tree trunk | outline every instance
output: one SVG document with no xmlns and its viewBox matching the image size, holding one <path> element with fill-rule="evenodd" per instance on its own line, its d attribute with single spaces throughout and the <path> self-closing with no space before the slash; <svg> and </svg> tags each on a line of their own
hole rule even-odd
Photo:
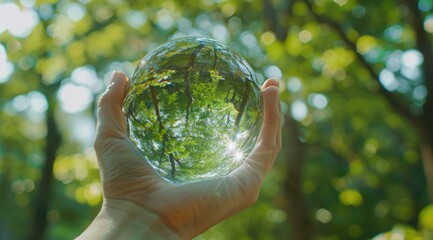
<svg viewBox="0 0 433 240">
<path fill-rule="evenodd" d="M 283 182 L 283 192 L 285 200 L 283 208 L 286 210 L 291 226 L 291 235 L 289 239 L 304 240 L 312 239 L 313 235 L 313 225 L 309 217 L 307 206 L 302 190 L 302 170 L 305 159 L 303 143 L 299 139 L 299 131 L 296 123 L 289 112 L 285 117 L 285 128 L 286 132 L 285 137 L 286 142 L 284 147 L 286 159 L 285 164 L 287 169 L 286 176 Z M 277 11 L 272 1 L 268 0 L 262 0 L 264 19 L 268 29 L 274 32 L 278 40 L 284 44 L 289 30 L 289 25 L 285 22 L 291 15 L 293 5 L 295 1 L 288 1 L 284 8 Z"/>
<path fill-rule="evenodd" d="M 424 170 L 427 183 L 428 195 L 430 203 L 433 203 L 433 146 L 432 142 L 428 139 L 422 139 L 421 146 L 421 152 Z"/>
<path fill-rule="evenodd" d="M 33 222 L 30 234 L 30 239 L 43 239 L 47 223 L 47 215 L 51 191 L 53 172 L 53 167 L 57 151 L 61 144 L 62 139 L 58 129 L 58 125 L 55 119 L 56 98 L 57 86 L 49 86 L 43 91 L 48 103 L 48 108 L 46 114 L 46 119 L 47 133 L 44 150 L 45 154 L 45 161 L 42 170 L 42 177 L 38 187 L 38 190 L 35 201 L 35 210 Z"/>
<path fill-rule="evenodd" d="M 304 161 L 305 163 L 304 144 L 299 139 L 299 130 L 297 125 L 290 114 L 287 114 L 285 118 L 285 128 L 286 132 L 285 137 L 286 141 L 285 148 L 286 149 L 285 154 L 286 158 L 287 174 L 283 183 L 285 199 L 286 199 L 285 206 L 291 225 L 291 235 L 290 239 L 303 240 L 308 240 L 313 238 L 313 225 L 308 214 L 307 205 L 302 190 L 302 172 Z"/>
</svg>

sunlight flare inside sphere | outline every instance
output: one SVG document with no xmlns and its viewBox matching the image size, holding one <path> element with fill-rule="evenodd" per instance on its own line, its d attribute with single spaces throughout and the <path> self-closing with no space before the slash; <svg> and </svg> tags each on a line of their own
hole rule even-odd
<svg viewBox="0 0 433 240">
<path fill-rule="evenodd" d="M 238 54 L 219 42 L 205 38 L 196 37 L 178 39 L 166 43 L 151 52 L 140 61 L 130 79 L 123 106 L 129 136 L 146 161 L 150 163 L 157 173 L 171 183 L 183 183 L 203 180 L 227 175 L 241 164 L 255 145 L 262 122 L 261 101 L 261 92 L 253 71 L 246 61 Z"/>
<path fill-rule="evenodd" d="M 230 141 L 227 143 L 227 149 L 228 151 L 232 151 L 236 149 L 236 142 Z"/>
</svg>

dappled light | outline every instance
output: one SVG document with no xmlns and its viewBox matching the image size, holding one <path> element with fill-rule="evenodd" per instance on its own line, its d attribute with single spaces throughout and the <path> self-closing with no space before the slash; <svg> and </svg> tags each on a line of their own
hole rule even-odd
<svg viewBox="0 0 433 240">
<path fill-rule="evenodd" d="M 316 215 L 316 219 L 320 222 L 325 224 L 329 223 L 332 219 L 332 214 L 329 210 L 322 208 L 318 210 L 317 209 Z"/>
<path fill-rule="evenodd" d="M 300 121 L 304 120 L 308 113 L 308 111 L 307 107 L 304 102 L 297 100 L 299 101 L 294 101 L 291 106 L 291 113 L 294 119 L 298 120 L 296 121 Z"/>
<path fill-rule="evenodd" d="M 433 221 L 433 0 L 283 0 L 279 1 L 263 0 L 181 0 L 138 1 L 102 0 L 18 0 L 0 2 L 0 156 L 0 239 L 73 239 L 91 222 L 102 204 L 103 196 L 97 161 L 93 147 L 99 98 L 109 84 L 113 71 L 123 71 L 130 77 L 143 57 L 162 43 L 185 37 L 207 37 L 223 43 L 246 59 L 259 85 L 271 77 L 279 80 L 282 111 L 282 150 L 264 183 L 257 203 L 207 231 L 194 239 L 374 239 L 433 239 Z M 152 154 L 160 159 L 152 164 L 170 168 L 170 156 L 177 172 L 179 158 L 202 163 L 205 158 L 213 159 L 210 163 L 202 164 L 202 170 L 213 166 L 215 156 L 223 156 L 238 166 L 249 156 L 240 138 L 246 139 L 249 131 L 260 131 L 260 126 L 251 124 L 234 135 L 217 133 L 216 124 L 225 125 L 229 131 L 236 131 L 235 114 L 239 112 L 240 99 L 224 89 L 219 71 L 197 71 L 196 78 L 213 80 L 195 87 L 203 93 L 192 97 L 195 107 L 189 121 L 195 121 L 201 132 L 200 139 L 195 135 L 188 136 L 193 143 L 181 143 L 183 127 L 187 125 L 185 106 L 179 110 L 185 98 L 171 94 L 173 83 L 159 94 L 167 100 L 162 120 L 171 112 L 183 116 L 164 123 L 165 133 L 156 123 L 157 131 L 150 132 L 148 124 L 135 134 L 143 134 L 150 141 L 137 144 L 142 152 L 157 148 Z M 157 123 L 154 106 L 149 91 L 141 96 L 146 113 Z M 175 72 L 170 69 L 163 74 L 152 84 L 164 84 L 164 78 Z M 241 70 L 231 71 L 240 80 L 224 79 L 228 83 L 242 82 Z M 228 113 L 216 119 L 205 114 Z M 213 151 L 203 151 L 199 154 L 197 149 L 212 146 Z M 216 94 L 221 95 L 220 108 L 215 104 Z M 173 137 L 162 141 L 168 130 Z M 244 120 L 252 121 L 256 114 Z"/>
<path fill-rule="evenodd" d="M 65 112 L 72 113 L 80 112 L 84 110 L 88 107 L 91 102 L 93 97 L 91 92 L 88 88 L 70 83 L 67 83 L 60 88 L 58 94 L 58 98 L 62 108 Z"/>
<path fill-rule="evenodd" d="M 8 61 L 7 54 L 5 47 L 1 44 L 0 45 L 0 83 L 2 83 L 6 82 L 9 78 L 13 71 L 14 67 L 12 63 Z"/>
<path fill-rule="evenodd" d="M 39 20 L 35 11 L 30 6 L 27 8 L 20 8 L 17 4 L 13 3 L 0 3 L 0 14 L 3 19 L 0 23 L 0 33 L 7 31 L 15 37 L 19 38 L 23 38 L 28 36 L 36 25 L 38 24 Z"/>
</svg>

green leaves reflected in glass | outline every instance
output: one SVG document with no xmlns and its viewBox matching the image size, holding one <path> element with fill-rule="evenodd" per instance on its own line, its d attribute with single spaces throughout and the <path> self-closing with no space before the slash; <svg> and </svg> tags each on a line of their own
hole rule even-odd
<svg viewBox="0 0 433 240">
<path fill-rule="evenodd" d="M 131 78 L 130 83 L 123 107 L 130 137 L 139 150 L 161 176 L 173 183 L 196 181 L 226 175 L 242 163 L 255 144 L 261 124 L 261 102 L 260 91 L 254 73 L 243 58 L 218 42 L 204 38 L 184 38 L 165 43 L 142 59 Z"/>
</svg>

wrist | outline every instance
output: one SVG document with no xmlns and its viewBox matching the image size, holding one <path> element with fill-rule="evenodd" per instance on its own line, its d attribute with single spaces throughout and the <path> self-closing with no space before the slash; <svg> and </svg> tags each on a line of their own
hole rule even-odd
<svg viewBox="0 0 433 240">
<path fill-rule="evenodd" d="M 130 201 L 117 199 L 105 199 L 101 209 L 94 221 L 91 224 L 77 239 L 179 239 L 181 238 L 166 226 L 157 214 L 145 209 Z"/>
</svg>

